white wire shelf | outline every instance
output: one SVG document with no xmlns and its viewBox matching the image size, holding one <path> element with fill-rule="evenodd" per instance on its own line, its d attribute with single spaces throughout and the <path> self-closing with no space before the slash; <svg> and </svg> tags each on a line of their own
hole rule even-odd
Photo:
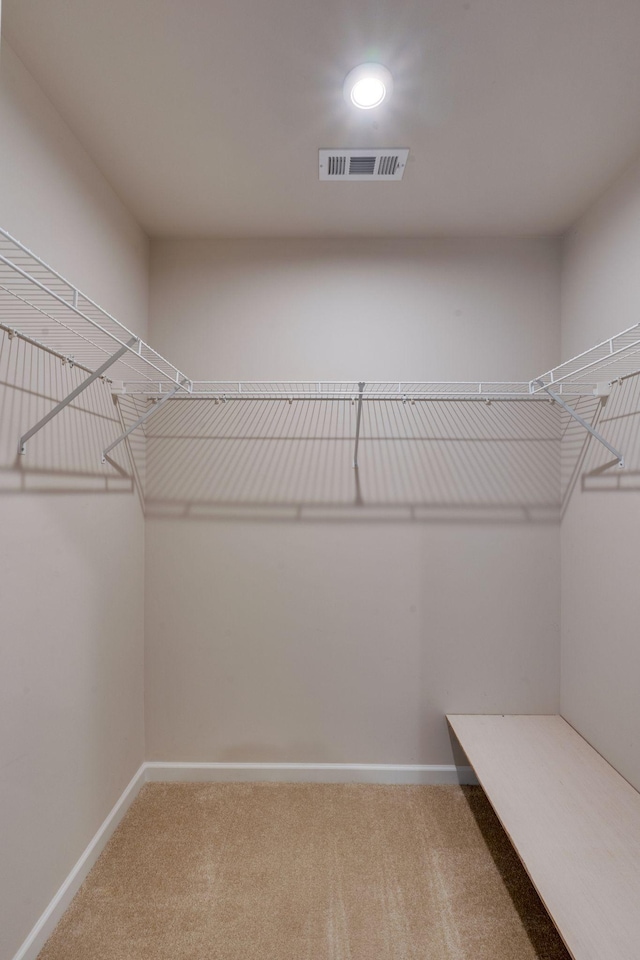
<svg viewBox="0 0 640 960">
<path fill-rule="evenodd" d="M 541 399 L 547 396 L 546 390 L 550 388 L 557 394 L 566 397 L 594 396 L 603 383 L 612 384 L 640 374 L 640 322 L 530 381 L 443 381 L 439 382 L 375 381 L 363 382 L 362 400 L 394 400 L 405 401 L 443 399 L 458 400 L 508 400 Z M 360 396 L 360 381 L 248 381 L 226 380 L 222 381 L 193 381 L 188 396 L 218 400 L 246 399 L 323 400 L 357 400 Z M 166 383 L 151 383 L 148 379 L 144 381 L 126 380 L 123 385 L 127 393 L 154 396 L 165 394 L 169 388 Z M 176 399 L 187 397 L 185 393 L 176 395 Z"/>
<path fill-rule="evenodd" d="M 127 351 L 109 368 L 108 377 L 115 380 L 135 379 L 142 382 L 159 382 L 165 387 L 183 384 L 188 391 L 190 385 L 184 374 L 50 267 L 27 248 L 5 231 L 0 229 L 0 328 L 12 336 L 16 336 L 91 373 L 99 368 L 123 346 Z"/>
<path fill-rule="evenodd" d="M 640 374 L 640 323 L 637 323 L 611 338 L 603 341 L 531 381 L 532 395 L 549 387 L 559 394 L 570 395 L 585 395 L 592 394 L 599 383 L 613 383 Z"/>
<path fill-rule="evenodd" d="M 123 383 L 126 393 L 154 397 L 165 395 L 179 384 L 186 388 L 176 393 L 176 399 L 187 396 L 226 399 L 358 399 L 360 392 L 359 381 L 191 381 L 176 367 L 139 338 L 131 345 L 134 334 L 7 232 L 0 228 L 0 328 L 91 373 L 99 367 L 122 346 L 127 350 L 109 369 L 107 378 Z M 362 399 L 515 399 L 534 398 L 549 388 L 564 396 L 590 396 L 601 382 L 611 383 L 640 373 L 640 326 L 640 322 L 530 381 L 423 382 L 367 381 L 362 390 Z"/>
<path fill-rule="evenodd" d="M 531 399 L 529 382 L 474 382 L 336 381 L 229 381 L 192 381 L 192 390 L 183 397 L 220 400 L 332 400 L 357 401 L 362 394 L 362 400 L 384 400 L 405 402 L 430 399 L 488 400 L 495 399 Z M 158 396 L 167 393 L 166 385 L 157 383 L 126 381 L 123 385 L 126 393 Z"/>
<path fill-rule="evenodd" d="M 233 400 L 294 401 L 341 401 L 358 405 L 354 465 L 357 461 L 362 405 L 365 400 L 410 403 L 433 400 L 462 401 L 537 401 L 552 398 L 600 442 L 624 465 L 624 457 L 568 404 L 566 398 L 607 394 L 606 386 L 640 374 L 640 322 L 530 381 L 453 381 L 431 382 L 401 381 L 190 381 L 183 373 L 4 230 L 0 229 L 0 328 L 11 337 L 17 337 L 87 372 L 89 377 L 20 438 L 20 452 L 24 454 L 27 441 L 99 377 L 117 384 L 117 392 L 157 401 L 103 451 L 103 463 L 109 452 L 152 416 L 166 401 L 184 399 L 209 399 L 217 403 Z"/>
</svg>

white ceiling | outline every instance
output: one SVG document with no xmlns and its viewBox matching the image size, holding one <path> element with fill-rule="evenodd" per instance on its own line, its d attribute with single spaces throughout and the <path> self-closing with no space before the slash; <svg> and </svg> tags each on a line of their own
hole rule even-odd
<svg viewBox="0 0 640 960">
<path fill-rule="evenodd" d="M 3 0 L 3 33 L 133 213 L 152 236 L 391 236 L 548 234 L 563 231 L 640 149 L 640 0 L 258 0 Z M 319 183 L 316 151 L 321 147 L 373 147 L 411 147 L 411 158 L 402 183 Z M 393 100 L 374 111 L 357 112 L 342 100 L 342 80 L 351 67 L 369 58 L 385 63 L 396 77 Z"/>
</svg>

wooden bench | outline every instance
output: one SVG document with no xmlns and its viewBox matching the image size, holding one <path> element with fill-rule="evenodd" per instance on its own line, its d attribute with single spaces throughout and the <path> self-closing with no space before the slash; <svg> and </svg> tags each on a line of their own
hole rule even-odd
<svg viewBox="0 0 640 960">
<path fill-rule="evenodd" d="M 452 715 L 447 717 L 485 792 L 574 960 L 640 960 L 640 794 L 619 774 L 560 716 L 512 716 Z"/>
</svg>

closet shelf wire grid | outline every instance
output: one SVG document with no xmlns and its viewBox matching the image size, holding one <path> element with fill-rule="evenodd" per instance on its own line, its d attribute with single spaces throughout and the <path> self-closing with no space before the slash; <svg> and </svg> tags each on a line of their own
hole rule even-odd
<svg viewBox="0 0 640 960">
<path fill-rule="evenodd" d="M 122 347 L 127 348 L 123 354 L 109 369 L 109 377 L 118 380 L 134 379 L 144 383 L 155 382 L 167 387 L 179 384 L 189 391 L 190 383 L 183 373 L 80 291 L 4 230 L 0 230 L 0 328 L 58 356 L 92 374 Z"/>
<path fill-rule="evenodd" d="M 564 397 L 563 407 L 585 427 L 584 421 L 566 403 L 567 398 L 604 395 L 611 385 L 640 373 L 640 322 L 529 381 L 417 382 L 389 381 L 190 381 L 182 372 L 4 230 L 0 229 L 0 330 L 24 340 L 91 375 L 108 366 L 108 379 L 119 384 L 119 392 L 149 400 L 210 399 L 218 403 L 232 400 L 339 401 L 361 404 L 368 400 L 410 403 L 433 400 L 527 401 Z M 139 419 L 140 424 L 154 412 L 152 407 Z M 609 446 L 596 431 L 586 427 L 597 439 Z"/>
</svg>

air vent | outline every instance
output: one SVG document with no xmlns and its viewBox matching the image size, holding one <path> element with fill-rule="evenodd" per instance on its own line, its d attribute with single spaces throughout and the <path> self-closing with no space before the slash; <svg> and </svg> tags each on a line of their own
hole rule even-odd
<svg viewBox="0 0 640 960">
<path fill-rule="evenodd" d="M 409 149 L 371 149 L 337 150 L 323 149 L 319 150 L 319 180 L 388 181 L 402 179 L 409 152 Z"/>
</svg>

